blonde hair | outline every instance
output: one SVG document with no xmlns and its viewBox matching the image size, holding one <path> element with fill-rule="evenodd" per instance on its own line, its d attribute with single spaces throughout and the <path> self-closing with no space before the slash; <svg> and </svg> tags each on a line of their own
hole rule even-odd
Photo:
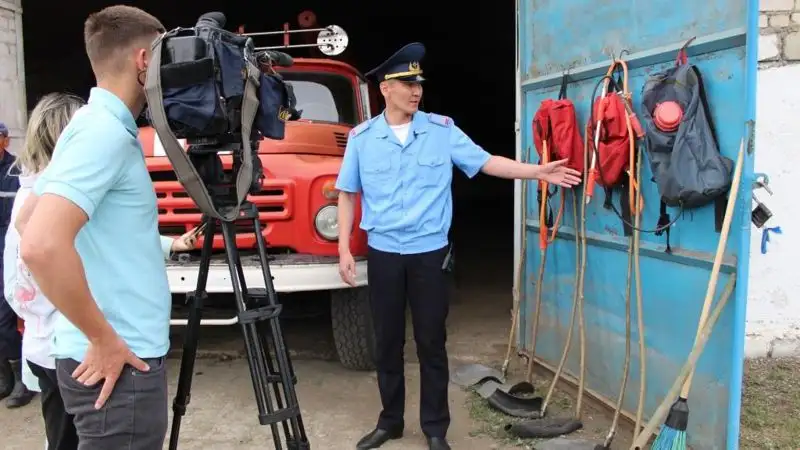
<svg viewBox="0 0 800 450">
<path fill-rule="evenodd" d="M 31 113 L 26 132 L 24 146 L 16 156 L 16 160 L 10 169 L 19 169 L 22 174 L 33 174 L 41 172 L 49 164 L 57 141 L 62 132 L 76 111 L 85 104 L 84 100 L 74 95 L 62 93 L 50 93 L 41 98 Z"/>
</svg>

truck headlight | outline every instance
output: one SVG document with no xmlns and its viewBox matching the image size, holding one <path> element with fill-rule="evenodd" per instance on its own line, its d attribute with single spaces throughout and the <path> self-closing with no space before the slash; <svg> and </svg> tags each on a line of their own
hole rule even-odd
<svg viewBox="0 0 800 450">
<path fill-rule="evenodd" d="M 335 205 L 327 205 L 319 209 L 315 217 L 314 222 L 316 230 L 323 238 L 330 241 L 334 241 L 338 240 L 338 207 Z"/>
</svg>

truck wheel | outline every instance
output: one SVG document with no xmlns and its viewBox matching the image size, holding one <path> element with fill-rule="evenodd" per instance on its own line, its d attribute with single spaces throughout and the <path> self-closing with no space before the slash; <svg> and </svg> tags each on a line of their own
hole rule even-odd
<svg viewBox="0 0 800 450">
<path fill-rule="evenodd" d="M 339 359 L 343 366 L 352 370 L 375 370 L 376 344 L 369 302 L 369 294 L 368 287 L 343 289 L 331 291 L 331 314 L 334 342 Z"/>
</svg>

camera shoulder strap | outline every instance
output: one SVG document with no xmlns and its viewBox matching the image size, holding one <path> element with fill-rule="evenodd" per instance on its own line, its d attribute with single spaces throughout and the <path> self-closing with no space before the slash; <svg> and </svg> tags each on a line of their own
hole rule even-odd
<svg viewBox="0 0 800 450">
<path fill-rule="evenodd" d="M 251 188 L 254 173 L 253 168 L 253 158 L 258 156 L 257 154 L 258 148 L 254 149 L 251 147 L 252 129 L 260 104 L 258 93 L 261 72 L 259 68 L 252 64 L 249 60 L 245 59 L 246 71 L 246 76 L 244 94 L 241 111 L 241 127 L 243 154 L 241 167 L 237 173 L 236 189 L 238 202 L 234 212 L 234 217 L 239 215 L 240 205 L 244 202 Z M 252 154 L 256 151 L 256 155 Z"/>
<path fill-rule="evenodd" d="M 210 216 L 225 221 L 232 221 L 238 217 L 241 204 L 247 196 L 252 180 L 252 150 L 250 142 L 253 122 L 259 105 L 257 89 L 260 83 L 260 70 L 248 61 L 241 115 L 241 125 L 243 153 L 242 165 L 237 175 L 236 188 L 238 203 L 235 207 L 225 208 L 220 211 L 216 209 L 205 185 L 185 150 L 169 127 L 165 110 L 163 105 L 161 79 L 161 65 L 162 45 L 164 40 L 178 33 L 180 28 L 161 35 L 153 44 L 153 54 L 148 68 L 145 86 L 145 93 L 153 126 L 156 132 L 156 139 L 161 139 L 165 151 L 179 181 L 201 211 Z"/>
</svg>

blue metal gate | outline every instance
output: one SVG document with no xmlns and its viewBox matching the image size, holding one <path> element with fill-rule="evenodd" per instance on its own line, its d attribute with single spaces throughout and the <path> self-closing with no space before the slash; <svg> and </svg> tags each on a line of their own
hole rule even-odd
<svg viewBox="0 0 800 450">
<path fill-rule="evenodd" d="M 747 146 L 734 219 L 717 288 L 718 298 L 732 272 L 737 274 L 736 292 L 723 312 L 697 366 L 690 398 L 689 445 L 696 449 L 737 449 L 738 443 L 750 235 L 750 193 L 753 180 L 755 101 L 757 68 L 758 0 L 518 0 L 518 157 L 529 151 L 532 163 L 539 160 L 533 148 L 531 122 L 542 99 L 557 97 L 562 75 L 569 70 L 568 95 L 576 105 L 579 124 L 587 123 L 593 88 L 609 67 L 612 56 L 624 51 L 630 71 L 630 89 L 639 118 L 642 87 L 648 75 L 674 64 L 677 52 L 689 38 L 696 37 L 688 48 L 689 61 L 701 69 L 722 153 L 735 161 L 743 138 Z M 714 205 L 684 213 L 671 230 L 672 255 L 665 252 L 665 236 L 641 233 L 641 275 L 643 291 L 647 373 L 644 416 L 646 421 L 665 396 L 692 348 L 719 235 L 715 228 Z M 587 388 L 615 402 L 622 377 L 625 335 L 625 298 L 628 240 L 616 215 L 603 207 L 603 195 L 599 186 L 586 214 L 588 249 L 585 286 Z M 558 364 L 569 324 L 576 266 L 576 238 L 571 198 L 568 194 L 558 238 L 547 248 L 536 358 L 553 368 Z M 525 348 L 529 348 L 540 253 L 537 243 L 539 230 L 536 183 L 529 183 L 527 197 L 527 246 L 519 336 Z M 639 396 L 639 356 L 635 301 L 632 307 L 631 363 L 624 405 L 624 411 L 635 415 Z M 642 164 L 642 186 L 645 204 L 640 228 L 652 230 L 659 219 L 659 195 L 646 160 Z M 566 369 L 573 376 L 578 374 L 577 330 Z M 518 182 L 515 201 L 520 204 L 520 186 Z M 521 213 L 517 211 L 517 225 L 521 223 Z"/>
</svg>

